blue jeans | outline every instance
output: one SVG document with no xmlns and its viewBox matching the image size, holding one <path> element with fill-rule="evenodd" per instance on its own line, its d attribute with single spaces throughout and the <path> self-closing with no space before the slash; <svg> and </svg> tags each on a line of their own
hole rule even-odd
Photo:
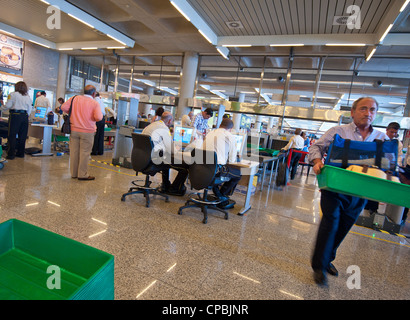
<svg viewBox="0 0 410 320">
<path fill-rule="evenodd" d="M 316 271 L 325 271 L 336 256 L 336 252 L 339 246 L 349 231 L 356 221 L 366 204 L 367 200 L 361 198 L 345 195 L 324 190 L 321 190 L 321 198 L 320 203 L 323 215 L 321 221 L 318 232 L 315 246 L 312 258 L 312 268 Z"/>
</svg>

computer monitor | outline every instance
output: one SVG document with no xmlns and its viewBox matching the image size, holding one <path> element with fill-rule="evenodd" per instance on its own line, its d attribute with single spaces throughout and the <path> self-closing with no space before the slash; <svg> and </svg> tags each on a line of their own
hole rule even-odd
<svg viewBox="0 0 410 320">
<path fill-rule="evenodd" d="M 237 152 L 238 156 L 242 156 L 245 144 L 247 143 L 246 134 L 242 133 L 238 134 L 234 134 L 235 139 L 236 137 L 237 147 Z"/>
<path fill-rule="evenodd" d="M 149 125 L 151 123 L 147 121 L 140 120 L 138 123 L 138 127 L 139 129 L 143 129 Z"/>
<path fill-rule="evenodd" d="M 182 126 L 174 126 L 174 130 L 173 141 L 176 142 L 181 142 L 183 146 L 184 145 L 187 145 L 191 143 L 194 137 L 195 129 L 194 127 Z"/>
<path fill-rule="evenodd" d="M 34 116 L 34 120 L 45 120 L 46 118 L 47 107 L 36 107 Z"/>
</svg>

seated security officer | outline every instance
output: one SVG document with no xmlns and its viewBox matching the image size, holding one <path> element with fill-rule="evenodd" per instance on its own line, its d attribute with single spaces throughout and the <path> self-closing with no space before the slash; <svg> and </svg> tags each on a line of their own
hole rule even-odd
<svg viewBox="0 0 410 320">
<path fill-rule="evenodd" d="M 153 122 L 144 129 L 142 133 L 150 136 L 154 146 L 153 152 L 156 156 L 162 154 L 162 163 L 160 164 L 163 168 L 162 173 L 162 185 L 160 189 L 160 192 L 168 194 L 181 196 L 185 194 L 186 188 L 184 184 L 188 175 L 188 171 L 187 170 L 188 166 L 184 164 L 176 165 L 172 164 L 172 137 L 169 128 L 173 123 L 173 115 L 169 112 L 165 111 L 161 116 L 161 120 Z M 171 186 L 169 179 L 169 169 L 172 168 L 178 171 L 178 174 Z"/>
<path fill-rule="evenodd" d="M 233 127 L 233 120 L 226 118 L 222 120 L 219 128 L 208 133 L 204 142 L 203 147 L 204 150 L 212 151 L 216 151 L 220 175 L 231 178 L 230 180 L 222 184 L 221 187 L 215 186 L 213 189 L 214 194 L 223 201 L 219 206 L 223 208 L 229 205 L 229 195 L 231 195 L 236 187 L 241 177 L 240 170 L 227 165 L 227 163 L 236 163 L 237 155 L 237 143 L 235 137 L 229 132 Z"/>
</svg>

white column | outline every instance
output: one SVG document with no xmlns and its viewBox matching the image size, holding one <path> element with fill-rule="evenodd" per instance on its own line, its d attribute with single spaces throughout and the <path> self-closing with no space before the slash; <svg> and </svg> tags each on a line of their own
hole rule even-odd
<svg viewBox="0 0 410 320">
<path fill-rule="evenodd" d="M 240 127 L 242 115 L 241 113 L 233 113 L 234 131 L 235 129 L 238 133 L 240 129 Z M 241 103 L 245 101 L 245 93 L 240 92 L 238 98 L 238 102 L 242 102 Z"/>
<path fill-rule="evenodd" d="M 184 114 L 188 114 L 190 110 L 187 106 L 187 102 L 189 98 L 193 98 L 194 94 L 196 75 L 197 75 L 198 61 L 198 53 L 186 52 L 184 55 L 182 70 L 182 74 L 180 78 L 179 91 L 179 100 L 175 119 L 181 119 Z"/>
<path fill-rule="evenodd" d="M 152 104 L 140 103 L 139 104 L 139 112 L 143 112 L 147 117 L 149 113 L 150 115 L 151 113 Z M 154 87 L 149 86 L 148 88 L 147 86 L 147 95 L 153 95 L 154 93 Z"/>
<path fill-rule="evenodd" d="M 272 128 L 274 125 L 274 117 L 272 116 L 270 117 L 269 118 L 268 129 Z"/>
<path fill-rule="evenodd" d="M 59 65 L 57 83 L 57 87 L 55 100 L 57 101 L 57 99 L 61 97 L 65 100 L 66 85 L 67 81 L 68 65 L 68 55 L 63 53 L 60 53 L 59 61 Z M 54 106 L 52 109 L 54 110 Z"/>
<path fill-rule="evenodd" d="M 261 131 L 260 128 L 261 128 L 262 120 L 262 116 L 256 116 L 255 127 L 256 130 L 257 128 L 259 132 Z"/>
</svg>

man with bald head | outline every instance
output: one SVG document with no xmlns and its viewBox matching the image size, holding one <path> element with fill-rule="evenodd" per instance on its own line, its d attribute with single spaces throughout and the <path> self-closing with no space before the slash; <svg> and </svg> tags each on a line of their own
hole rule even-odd
<svg viewBox="0 0 410 320">
<path fill-rule="evenodd" d="M 103 120 L 103 115 L 99 103 L 94 99 L 96 95 L 96 88 L 91 85 L 87 85 L 84 89 L 84 95 L 74 96 L 67 101 L 61 106 L 61 110 L 66 113 L 68 113 L 72 102 L 72 107 L 70 119 L 71 127 L 70 142 L 69 146 L 70 150 L 70 169 L 72 178 L 78 178 L 78 180 L 93 180 L 96 178 L 89 175 L 89 168 L 88 164 L 94 141 L 94 137 L 96 130 L 96 122 Z"/>
<path fill-rule="evenodd" d="M 162 163 L 154 163 L 164 168 L 161 170 L 162 176 L 162 184 L 159 191 L 167 194 L 181 196 L 185 194 L 186 190 L 184 184 L 188 174 L 187 170 L 188 166 L 184 164 L 178 165 L 173 164 L 172 151 L 172 137 L 169 129 L 173 123 L 173 117 L 171 113 L 166 111 L 161 114 L 161 119 L 152 123 L 145 128 L 142 133 L 150 136 L 153 143 L 153 154 L 158 157 L 155 159 L 161 159 Z M 171 186 L 169 179 L 169 171 L 171 167 L 179 172 Z"/>
</svg>

